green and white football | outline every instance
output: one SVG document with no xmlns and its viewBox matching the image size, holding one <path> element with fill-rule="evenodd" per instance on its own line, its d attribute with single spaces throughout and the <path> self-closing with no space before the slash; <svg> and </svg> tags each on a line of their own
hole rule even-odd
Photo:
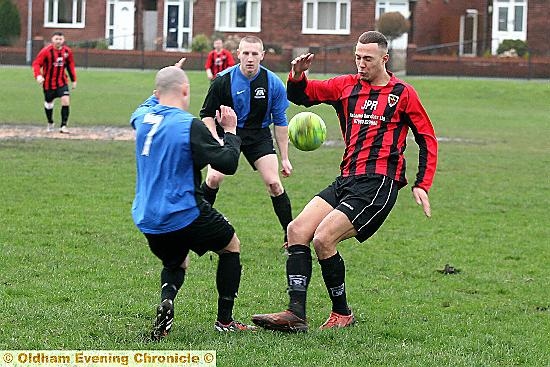
<svg viewBox="0 0 550 367">
<path fill-rule="evenodd" d="M 321 117 L 314 113 L 310 112 L 302 112 L 295 115 L 289 122 L 288 132 L 291 143 L 298 149 L 304 151 L 311 151 L 320 147 L 326 139 L 326 126 Z"/>
</svg>

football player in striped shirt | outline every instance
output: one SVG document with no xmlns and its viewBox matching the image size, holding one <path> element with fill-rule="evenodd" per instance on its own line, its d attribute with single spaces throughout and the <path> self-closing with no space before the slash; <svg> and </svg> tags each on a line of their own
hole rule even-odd
<svg viewBox="0 0 550 367">
<path fill-rule="evenodd" d="M 74 57 L 71 49 L 65 45 L 65 39 L 62 32 L 56 31 L 51 38 L 51 43 L 40 51 L 32 64 L 34 76 L 38 84 L 42 85 L 45 99 L 44 107 L 48 125 L 47 130 L 52 132 L 54 127 L 53 112 L 55 98 L 61 98 L 61 116 L 60 133 L 69 133 L 67 126 L 69 116 L 70 102 L 70 95 L 67 74 L 72 82 L 72 89 L 76 88 L 77 82 Z"/>
<path fill-rule="evenodd" d="M 347 327 L 355 323 L 355 318 L 348 304 L 346 296 L 344 261 L 337 250 L 337 245 L 343 240 L 354 237 L 360 242 L 364 242 L 378 230 L 389 214 L 397 199 L 398 191 L 406 185 L 404 152 L 409 128 L 419 148 L 418 172 L 411 191 L 417 204 L 421 205 L 426 216 L 432 216 L 428 196 L 436 169 L 437 155 L 437 141 L 432 124 L 413 87 L 386 70 L 386 64 L 389 58 L 387 38 L 379 32 L 369 31 L 361 35 L 355 48 L 356 74 L 339 76 L 326 80 L 308 80 L 306 73 L 314 58 L 314 54 L 303 54 L 292 61 L 292 67 L 287 83 L 287 94 L 290 101 L 298 105 L 309 106 L 324 103 L 332 105 L 336 111 L 345 147 L 340 168 L 340 175 L 330 185 L 315 196 L 288 226 L 288 248 L 289 256 L 286 264 L 288 291 L 290 298 L 288 309 L 280 313 L 254 315 L 252 319 L 254 323 L 267 329 L 289 332 L 305 331 L 309 328 L 306 319 L 306 295 L 312 272 L 312 259 L 310 247 L 312 243 L 321 268 L 322 274 L 332 305 L 332 312 L 320 329 Z"/>
</svg>

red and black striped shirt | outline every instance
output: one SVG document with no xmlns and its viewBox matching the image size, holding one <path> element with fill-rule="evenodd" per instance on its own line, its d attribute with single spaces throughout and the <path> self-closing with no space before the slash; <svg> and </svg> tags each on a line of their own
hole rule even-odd
<svg viewBox="0 0 550 367">
<path fill-rule="evenodd" d="M 40 73 L 45 78 L 43 86 L 45 90 L 53 90 L 64 86 L 68 84 L 67 73 L 71 81 L 76 81 L 76 75 L 74 57 L 71 49 L 64 45 L 58 50 L 51 44 L 42 49 L 38 54 L 32 65 L 35 79 Z"/>
<path fill-rule="evenodd" d="M 210 69 L 214 77 L 216 77 L 218 73 L 236 64 L 230 51 L 223 49 L 219 53 L 215 50 L 210 51 L 207 57 L 205 64 L 205 69 Z"/>
<path fill-rule="evenodd" d="M 428 192 L 432 184 L 437 162 L 437 142 L 432 124 L 414 88 L 390 73 L 390 80 L 386 86 L 372 86 L 367 82 L 360 80 L 359 75 L 344 75 L 321 81 L 317 80 L 308 80 L 305 75 L 299 80 L 293 80 L 290 74 L 287 83 L 287 96 L 292 103 L 309 107 L 316 104 L 325 103 L 332 105 L 336 111 L 345 145 L 345 149 L 340 167 L 342 177 L 366 174 L 380 174 L 396 180 L 404 187 L 407 183 L 405 172 L 406 164 L 404 154 L 409 127 L 419 147 L 419 158 L 418 171 L 414 185 Z"/>
</svg>

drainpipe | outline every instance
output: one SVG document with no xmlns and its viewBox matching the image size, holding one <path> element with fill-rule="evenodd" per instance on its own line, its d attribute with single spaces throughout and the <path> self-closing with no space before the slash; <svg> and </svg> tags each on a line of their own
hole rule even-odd
<svg viewBox="0 0 550 367">
<path fill-rule="evenodd" d="M 32 54 L 32 0 L 28 0 L 28 7 L 27 26 L 27 30 L 26 51 L 26 64 L 29 65 L 31 64 Z"/>
</svg>

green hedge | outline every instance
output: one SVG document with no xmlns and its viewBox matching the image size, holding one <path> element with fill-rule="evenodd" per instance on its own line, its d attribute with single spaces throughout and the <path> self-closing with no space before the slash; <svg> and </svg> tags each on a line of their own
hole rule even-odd
<svg viewBox="0 0 550 367">
<path fill-rule="evenodd" d="M 21 28 L 20 15 L 18 10 L 15 4 L 10 0 L 0 0 L 0 46 L 12 45 L 13 42 L 20 36 L 21 32 Z"/>
</svg>

